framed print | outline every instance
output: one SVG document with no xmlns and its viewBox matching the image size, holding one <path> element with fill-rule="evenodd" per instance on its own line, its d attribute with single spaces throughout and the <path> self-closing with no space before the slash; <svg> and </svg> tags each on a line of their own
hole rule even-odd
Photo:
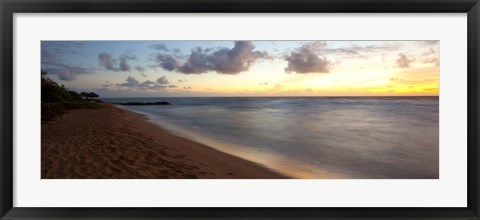
<svg viewBox="0 0 480 220">
<path fill-rule="evenodd" d="M 337 1 L 202 1 L 44 1 L 2 1 L 1 110 L 1 219 L 111 219 L 115 218 L 196 219 L 306 219 L 384 218 L 421 219 L 478 219 L 478 92 L 478 39 L 479 1 Z"/>
</svg>

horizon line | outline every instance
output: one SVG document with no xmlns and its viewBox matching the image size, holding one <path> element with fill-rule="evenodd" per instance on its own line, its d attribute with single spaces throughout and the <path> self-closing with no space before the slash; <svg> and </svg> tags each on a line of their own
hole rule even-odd
<svg viewBox="0 0 480 220">
<path fill-rule="evenodd" d="M 110 98 L 344 98 L 359 97 L 363 98 L 370 97 L 374 98 L 391 97 L 439 97 L 439 95 L 385 95 L 376 95 L 358 96 L 352 95 L 354 96 L 347 96 L 343 95 L 345 96 L 160 96 L 138 97 L 100 97 L 99 99 L 105 98 L 109 99 Z"/>
</svg>

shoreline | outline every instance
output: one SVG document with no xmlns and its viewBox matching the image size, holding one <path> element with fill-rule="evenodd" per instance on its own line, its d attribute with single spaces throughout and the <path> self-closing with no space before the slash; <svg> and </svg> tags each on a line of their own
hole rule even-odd
<svg viewBox="0 0 480 220">
<path fill-rule="evenodd" d="M 276 172 L 262 165 L 218 150 L 214 148 L 176 135 L 150 122 L 146 116 L 105 103 L 103 109 L 92 110 L 84 109 L 70 111 L 61 118 L 49 123 L 42 124 L 42 168 L 42 179 L 166 179 L 170 178 L 179 179 L 285 179 L 290 177 Z"/>
</svg>

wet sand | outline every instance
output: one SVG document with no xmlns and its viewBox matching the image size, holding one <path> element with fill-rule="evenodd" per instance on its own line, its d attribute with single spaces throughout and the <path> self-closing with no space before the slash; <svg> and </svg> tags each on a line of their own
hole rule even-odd
<svg viewBox="0 0 480 220">
<path fill-rule="evenodd" d="M 287 177 L 261 165 L 217 150 L 202 144 L 175 135 L 147 121 L 143 115 L 117 108 L 110 104 L 103 104 L 105 108 L 94 110 L 83 109 L 70 111 L 62 117 L 52 122 L 42 123 L 41 145 L 41 173 L 42 179 L 146 179 L 183 178 L 220 179 L 282 179 Z"/>
</svg>

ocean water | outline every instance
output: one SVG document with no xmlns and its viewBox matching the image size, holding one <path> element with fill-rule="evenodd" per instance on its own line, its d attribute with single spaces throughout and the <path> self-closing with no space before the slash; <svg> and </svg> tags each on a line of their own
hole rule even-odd
<svg viewBox="0 0 480 220">
<path fill-rule="evenodd" d="M 208 145 L 228 153 L 254 161 L 267 167 L 295 178 L 311 178 L 396 179 L 400 178 L 413 179 L 438 179 L 439 147 L 439 97 L 265 97 L 203 98 L 120 98 L 102 99 L 109 102 L 150 101 L 169 101 L 172 105 L 165 106 L 121 106 L 122 108 L 144 114 L 153 122 L 179 135 Z"/>
</svg>

